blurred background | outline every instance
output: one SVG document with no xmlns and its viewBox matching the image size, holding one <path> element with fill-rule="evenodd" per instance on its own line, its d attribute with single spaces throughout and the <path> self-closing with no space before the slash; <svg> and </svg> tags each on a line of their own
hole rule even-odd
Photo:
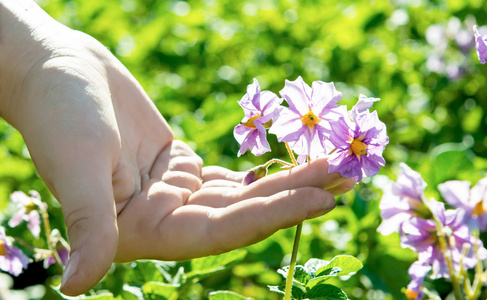
<svg viewBox="0 0 487 300">
<path fill-rule="evenodd" d="M 360 93 L 383 99 L 372 107 L 387 126 L 390 142 L 384 153 L 387 164 L 375 178 L 363 180 L 353 191 L 337 199 L 338 207 L 325 217 L 305 222 L 299 250 L 298 264 L 303 264 L 310 258 L 329 259 L 338 254 L 352 254 L 364 262 L 364 268 L 349 280 L 335 283 L 352 299 L 405 299 L 401 291 L 409 282 L 408 267 L 416 258 L 416 253 L 400 247 L 398 235 L 382 236 L 375 231 L 380 222 L 378 205 L 382 194 L 381 189 L 389 179 L 395 180 L 399 163 L 404 162 L 420 173 L 428 184 L 427 195 L 440 199 L 435 187 L 440 183 L 452 179 L 476 181 L 485 175 L 487 168 L 487 84 L 487 65 L 481 65 L 475 53 L 472 25 L 478 24 L 482 33 L 487 33 L 487 2 L 480 0 L 301 0 L 253 0 L 246 1 L 224 0 L 159 1 L 155 0 L 39 0 L 39 5 L 61 23 L 94 36 L 120 59 L 142 85 L 173 129 L 177 138 L 189 143 L 208 165 L 216 164 L 236 170 L 245 170 L 274 158 L 289 160 L 285 148 L 269 135 L 272 151 L 256 158 L 249 153 L 237 158 L 239 146 L 233 137 L 233 128 L 244 116 L 237 102 L 245 94 L 247 85 L 257 78 L 263 90 L 270 90 L 277 94 L 284 86 L 285 79 L 293 80 L 300 75 L 309 84 L 316 80 L 332 82 L 344 94 L 340 103 L 352 108 Z M 295 229 L 280 231 L 268 239 L 246 249 L 248 253 L 244 260 L 227 271 L 194 284 L 194 299 L 205 298 L 209 291 L 224 289 L 257 299 L 280 299 L 279 295 L 269 291 L 266 285 L 280 285 L 284 280 L 274 271 L 289 263 Z M 19 133 L 2 121 L 0 125 L 0 211 L 4 210 L 3 225 L 15 209 L 9 204 L 9 194 L 17 190 L 38 190 L 49 205 L 52 225 L 63 230 L 64 226 L 60 209 L 37 174 Z M 57 271 L 33 264 L 26 273 L 13 281 L 14 290 L 41 285 Z M 115 282 L 107 279 L 104 287 L 108 289 L 123 281 L 122 265 L 112 271 Z M 449 283 L 439 280 L 426 283 L 434 286 L 442 296 L 450 292 Z M 24 227 L 20 226 L 8 232 L 31 239 Z M 43 298 L 42 288 L 40 292 L 28 292 L 31 298 Z"/>
</svg>

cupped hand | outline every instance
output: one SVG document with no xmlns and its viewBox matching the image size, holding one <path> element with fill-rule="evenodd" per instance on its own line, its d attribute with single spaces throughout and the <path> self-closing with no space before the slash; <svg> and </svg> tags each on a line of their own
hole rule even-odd
<svg viewBox="0 0 487 300">
<path fill-rule="evenodd" d="M 355 185 L 351 179 L 346 180 L 335 173 L 329 175 L 327 159 L 318 159 L 307 164 L 273 174 L 247 186 L 241 184 L 244 174 L 217 167 L 202 167 L 203 162 L 187 145 L 174 139 L 170 128 L 136 80 L 108 50 L 90 36 L 61 27 L 55 27 L 56 37 L 44 41 L 41 58 L 30 70 L 25 80 L 13 123 L 22 133 L 37 169 L 53 194 L 61 203 L 71 246 L 70 260 L 64 272 L 61 291 L 69 296 L 86 292 L 104 276 L 113 261 L 123 262 L 142 258 L 168 260 L 180 260 L 219 253 L 254 243 L 267 237 L 279 229 L 292 226 L 306 219 L 324 214 L 335 207 L 334 196 L 350 190 Z"/>
</svg>

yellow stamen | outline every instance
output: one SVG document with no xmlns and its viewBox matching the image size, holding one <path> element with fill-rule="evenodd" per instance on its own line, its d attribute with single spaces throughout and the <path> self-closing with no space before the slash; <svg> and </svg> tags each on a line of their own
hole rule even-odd
<svg viewBox="0 0 487 300">
<path fill-rule="evenodd" d="M 321 120 L 311 111 L 313 110 L 308 110 L 310 111 L 301 118 L 302 123 L 311 128 L 313 128 L 315 124 L 319 122 Z"/>
<path fill-rule="evenodd" d="M 367 156 L 367 152 L 366 151 L 367 147 L 362 141 L 354 139 L 351 144 L 351 149 L 354 154 L 359 155 L 363 155 Z"/>
<path fill-rule="evenodd" d="M 242 123 L 245 127 L 252 128 L 256 128 L 255 123 L 254 125 L 254 120 L 255 120 L 260 117 L 261 117 L 260 113 L 259 115 L 254 116 L 250 118 L 247 122 L 243 123 Z"/>
<path fill-rule="evenodd" d="M 5 242 L 6 241 L 0 240 L 0 256 L 4 256 L 6 255 Z"/>
<path fill-rule="evenodd" d="M 481 202 L 478 202 L 474 208 L 473 212 L 471 213 L 474 215 L 479 216 L 483 214 L 484 212 L 485 214 L 485 210 L 483 205 L 483 201 L 479 201 Z"/>
<path fill-rule="evenodd" d="M 25 206 L 26 213 L 28 213 L 32 211 L 37 210 L 38 208 L 37 204 L 33 203 L 35 202 L 31 202 L 26 205 Z"/>
<path fill-rule="evenodd" d="M 418 293 L 409 289 L 408 288 L 405 292 L 407 299 L 416 299 L 418 297 Z"/>
</svg>

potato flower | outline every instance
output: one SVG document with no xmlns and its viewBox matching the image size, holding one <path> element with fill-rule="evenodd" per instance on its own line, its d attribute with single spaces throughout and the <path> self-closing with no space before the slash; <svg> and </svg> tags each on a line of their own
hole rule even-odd
<svg viewBox="0 0 487 300">
<path fill-rule="evenodd" d="M 337 104 L 343 94 L 336 90 L 334 84 L 320 81 L 313 81 L 311 88 L 300 76 L 294 81 L 290 81 L 286 80 L 285 87 L 279 92 L 289 106 L 280 106 L 276 112 L 276 119 L 269 132 L 276 135 L 279 142 L 283 142 L 288 143 L 291 149 L 300 156 L 309 156 L 312 160 L 321 154 L 325 154 L 331 150 L 325 146 L 325 142 L 332 131 L 329 122 L 333 121 L 347 113 L 345 107 Z"/>
<path fill-rule="evenodd" d="M 456 208 L 459 208 L 465 211 L 465 222 L 473 228 L 483 230 L 487 229 L 487 177 L 478 181 L 476 185 L 470 190 L 470 182 L 466 181 L 452 180 L 438 185 L 438 189 L 447 203 Z"/>
<path fill-rule="evenodd" d="M 249 149 L 251 153 L 257 156 L 261 155 L 266 152 L 270 151 L 270 146 L 266 138 L 266 129 L 270 127 L 274 116 L 274 112 L 282 101 L 278 96 L 269 91 L 265 91 L 261 92 L 257 79 L 254 79 L 253 83 L 247 86 L 247 92 L 238 103 L 242 108 L 244 110 L 245 116 L 239 125 L 234 128 L 234 136 L 235 138 L 241 146 L 237 156 L 244 154 Z"/>
<path fill-rule="evenodd" d="M 23 269 L 27 269 L 30 260 L 20 249 L 12 245 L 11 240 L 6 236 L 4 227 L 0 227 L 0 269 L 13 275 L 17 276 L 21 273 Z"/>
<path fill-rule="evenodd" d="M 333 154 L 329 160 L 329 172 L 338 172 L 344 177 L 353 177 L 356 182 L 360 181 L 363 176 L 368 177 L 376 175 L 379 171 L 379 167 L 385 166 L 385 162 L 382 153 L 389 140 L 386 134 L 386 125 L 379 120 L 376 111 L 369 113 L 368 111 L 357 115 L 355 121 L 348 117 L 342 117 L 330 124 L 333 129 L 328 140 L 338 149 Z"/>
<path fill-rule="evenodd" d="M 465 269 L 470 269 L 475 267 L 478 262 L 477 258 L 481 260 L 487 258 L 487 251 L 483 246 L 482 241 L 471 235 L 467 225 L 463 222 L 462 209 L 450 210 L 445 210 L 444 204 L 433 199 L 429 200 L 429 206 L 441 224 L 443 234 L 447 244 L 448 253 L 444 252 L 440 244 L 437 224 L 431 219 L 413 218 L 402 224 L 401 229 L 401 245 L 418 252 L 418 259 L 423 265 L 432 265 L 432 273 L 430 277 L 433 279 L 442 278 L 448 278 L 450 275 L 449 269 L 446 262 L 445 255 L 451 258 L 454 270 L 458 272 L 461 268 L 460 263 L 463 263 Z"/>
<path fill-rule="evenodd" d="M 487 61 L 487 36 L 482 36 L 479 31 L 476 25 L 473 26 L 473 27 L 475 38 L 475 42 L 477 54 L 479 59 L 482 64 L 485 64 Z"/>
<path fill-rule="evenodd" d="M 384 192 L 379 205 L 381 212 L 382 222 L 378 228 L 377 231 L 384 235 L 388 235 L 394 232 L 398 232 L 401 224 L 411 218 L 420 216 L 424 218 L 431 218 L 431 213 L 423 201 L 424 193 L 427 184 L 422 178 L 420 174 L 416 172 L 404 163 L 400 163 L 400 172 L 397 177 L 397 182 L 392 182 L 386 185 L 383 189 Z"/>
<path fill-rule="evenodd" d="M 22 221 L 26 221 L 28 229 L 30 230 L 34 237 L 38 238 L 41 230 L 40 227 L 40 220 L 39 209 L 44 209 L 48 206 L 40 200 L 40 195 L 35 191 L 30 191 L 30 197 L 25 194 L 25 192 L 17 191 L 12 193 L 10 197 L 13 202 L 17 204 L 18 211 L 14 215 L 9 221 L 8 224 L 11 227 L 15 227 L 21 223 Z"/>
</svg>

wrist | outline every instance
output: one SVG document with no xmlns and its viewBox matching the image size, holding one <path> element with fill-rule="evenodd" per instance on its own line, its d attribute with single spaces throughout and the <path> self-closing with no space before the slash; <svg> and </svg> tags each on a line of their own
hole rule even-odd
<svg viewBox="0 0 487 300">
<path fill-rule="evenodd" d="M 0 28 L 8 28 L 8 30 L 0 30 L 0 116 L 15 127 L 19 116 L 19 109 L 22 105 L 25 85 L 25 81 L 30 71 L 37 65 L 42 64 L 42 61 L 48 59 L 52 51 L 48 48 L 49 41 L 49 37 L 63 29 L 61 25 L 44 12 L 36 3 L 30 0 L 16 0 L 14 1 L 0 1 Z"/>
</svg>

